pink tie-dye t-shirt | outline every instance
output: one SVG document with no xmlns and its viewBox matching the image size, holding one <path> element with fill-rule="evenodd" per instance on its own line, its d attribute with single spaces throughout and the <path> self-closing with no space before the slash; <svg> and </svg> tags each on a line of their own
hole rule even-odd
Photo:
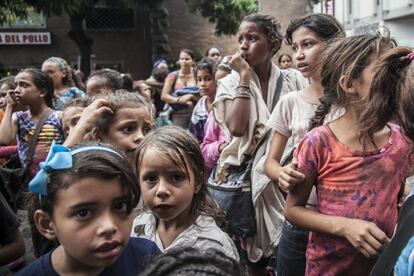
<svg viewBox="0 0 414 276">
<path fill-rule="evenodd" d="M 321 126 L 309 132 L 299 144 L 296 150 L 295 154 L 299 162 L 299 167 L 307 176 L 315 180 L 317 195 L 317 211 L 323 214 L 364 220 L 375 223 L 388 237 L 392 236 L 397 220 L 397 204 L 399 191 L 409 173 L 413 144 L 402 133 L 399 127 L 393 124 L 388 124 L 391 130 L 388 142 L 378 150 L 367 152 L 356 151 L 337 140 L 328 125 Z M 353 247 L 345 238 L 321 233 L 310 232 L 307 254 L 306 275 L 368 275 L 376 259 L 367 259 Z"/>
</svg>

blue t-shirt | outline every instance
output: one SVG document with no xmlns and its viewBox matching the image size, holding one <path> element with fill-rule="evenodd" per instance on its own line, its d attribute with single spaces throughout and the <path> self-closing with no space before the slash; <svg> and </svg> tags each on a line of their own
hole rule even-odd
<svg viewBox="0 0 414 276">
<path fill-rule="evenodd" d="M 105 268 L 99 276 L 122 275 L 131 275 L 135 276 L 142 272 L 151 261 L 154 256 L 155 256 L 161 253 L 155 243 L 146 239 L 131 237 L 127 245 L 115 263 L 109 267 Z M 51 257 L 53 250 L 48 253 L 40 257 L 14 275 L 28 275 L 39 276 L 37 275 L 52 276 L 59 275 L 54 269 L 51 262 Z"/>
</svg>

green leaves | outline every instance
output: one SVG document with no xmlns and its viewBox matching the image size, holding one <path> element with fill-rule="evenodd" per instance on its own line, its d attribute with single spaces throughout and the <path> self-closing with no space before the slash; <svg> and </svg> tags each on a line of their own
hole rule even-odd
<svg viewBox="0 0 414 276">
<path fill-rule="evenodd" d="M 219 35 L 226 34 L 224 35 L 235 34 L 237 31 L 237 29 L 242 18 L 246 15 L 257 11 L 257 0 L 185 0 L 191 11 L 195 12 L 199 12 L 202 16 L 208 18 L 209 22 L 210 22 L 216 25 L 216 34 Z"/>
</svg>

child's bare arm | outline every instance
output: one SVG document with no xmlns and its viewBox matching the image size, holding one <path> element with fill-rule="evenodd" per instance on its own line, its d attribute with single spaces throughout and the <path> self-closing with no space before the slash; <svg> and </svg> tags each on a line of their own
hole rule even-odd
<svg viewBox="0 0 414 276">
<path fill-rule="evenodd" d="M 300 183 L 305 179 L 305 175 L 297 170 L 297 161 L 295 160 L 291 163 L 287 165 L 282 167 L 280 163 L 281 158 L 287 144 L 288 138 L 281 134 L 277 132 L 275 132 L 272 139 L 271 147 L 264 166 L 264 172 L 273 182 L 278 184 L 279 188 L 286 192 L 288 192 L 294 188 L 296 184 Z"/>
<path fill-rule="evenodd" d="M 285 214 L 287 219 L 294 224 L 300 227 L 308 229 L 312 231 L 325 233 L 346 238 L 360 253 L 367 257 L 375 256 L 379 254 L 389 242 L 389 240 L 385 233 L 373 223 L 362 220 L 335 216 L 325 215 L 309 209 L 305 207 L 315 179 L 306 178 L 305 181 L 296 186 L 288 195 L 285 207 Z"/>
</svg>

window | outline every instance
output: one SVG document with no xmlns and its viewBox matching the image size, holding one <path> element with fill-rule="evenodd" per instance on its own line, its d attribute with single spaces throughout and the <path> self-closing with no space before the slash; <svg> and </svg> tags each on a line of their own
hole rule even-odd
<svg viewBox="0 0 414 276">
<path fill-rule="evenodd" d="M 124 9 L 116 8 L 100 7 L 96 7 L 90 15 L 86 17 L 85 24 L 86 29 L 93 30 L 98 30 L 123 29 L 127 30 L 130 29 L 134 29 L 135 25 L 135 14 L 134 9 L 130 8 Z"/>
</svg>

